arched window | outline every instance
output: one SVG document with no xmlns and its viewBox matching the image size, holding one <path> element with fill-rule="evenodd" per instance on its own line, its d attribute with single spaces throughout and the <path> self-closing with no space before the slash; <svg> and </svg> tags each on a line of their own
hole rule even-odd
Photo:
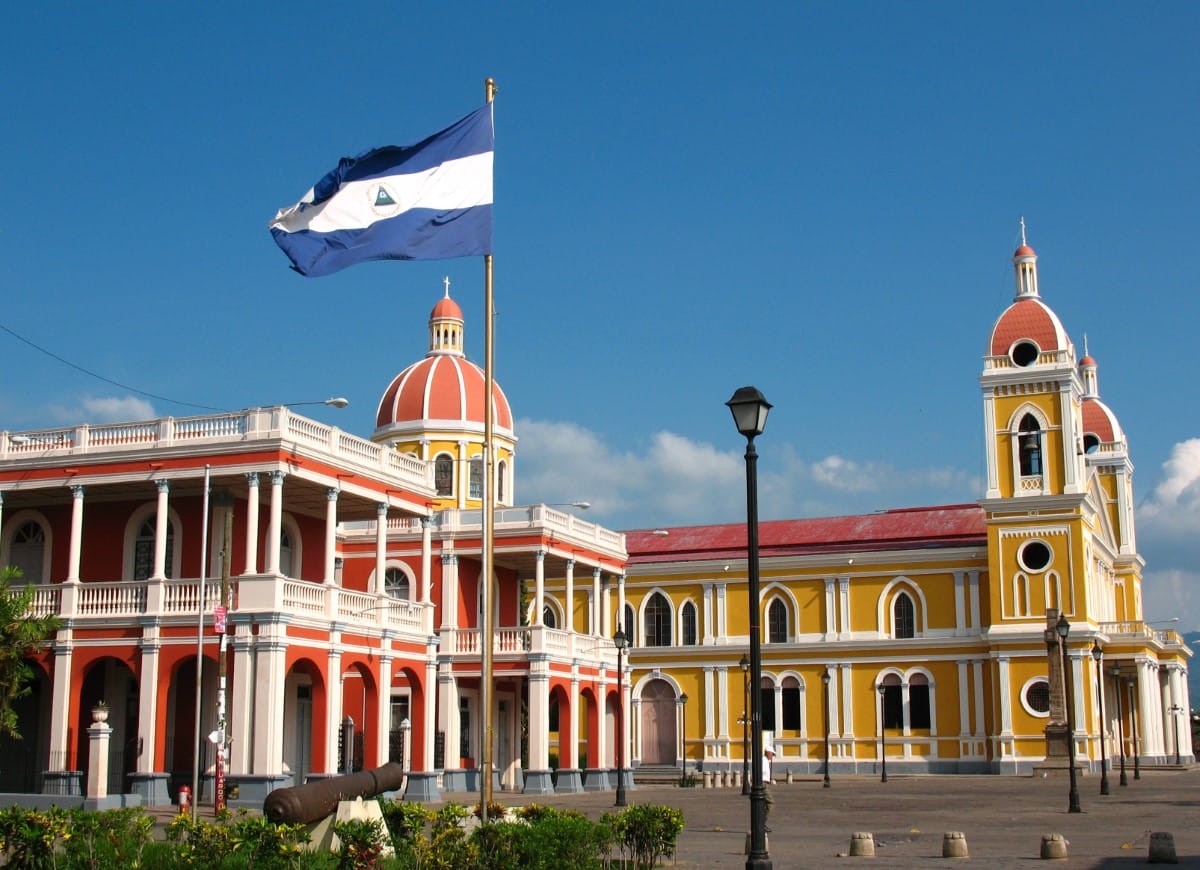
<svg viewBox="0 0 1200 870">
<path fill-rule="evenodd" d="M 627 602 L 625 606 L 622 628 L 628 639 L 630 646 L 634 646 L 635 636 L 636 621 L 632 605 Z"/>
<path fill-rule="evenodd" d="M 554 608 L 548 604 L 543 607 L 542 618 L 543 625 L 548 628 L 555 629 L 557 628 L 557 617 Z"/>
<path fill-rule="evenodd" d="M 782 730 L 802 730 L 802 716 L 801 689 L 798 679 L 792 676 L 783 678 L 781 695 L 782 707 Z"/>
<path fill-rule="evenodd" d="M 1037 420 L 1031 414 L 1027 414 L 1022 418 L 1019 428 L 1020 435 L 1018 439 L 1019 451 L 1020 472 L 1022 476 L 1040 476 L 1043 472 L 1041 433 Z"/>
<path fill-rule="evenodd" d="M 40 524 L 32 520 L 22 524 L 14 533 L 9 552 L 9 564 L 22 570 L 22 583 L 40 583 L 43 578 L 46 539 L 44 530 Z"/>
<path fill-rule="evenodd" d="M 436 493 L 439 497 L 447 497 L 453 495 L 454 460 L 451 456 L 443 454 L 438 456 L 435 460 L 434 474 Z"/>
<path fill-rule="evenodd" d="M 469 467 L 469 498 L 474 499 L 482 499 L 483 495 L 483 463 L 482 458 L 477 457 L 470 460 Z"/>
<path fill-rule="evenodd" d="M 411 600 L 410 582 L 408 577 L 401 569 L 392 567 L 385 570 L 385 593 L 390 597 L 401 600 Z"/>
<path fill-rule="evenodd" d="M 134 542 L 134 580 L 146 580 L 152 575 L 154 563 L 156 516 L 152 513 L 140 527 Z M 173 527 L 168 521 L 167 530 L 165 568 L 165 574 L 168 578 L 172 576 L 173 564 Z"/>
<path fill-rule="evenodd" d="M 915 638 L 915 607 L 912 599 L 906 592 L 901 592 L 896 596 L 893 607 L 893 638 Z"/>
<path fill-rule="evenodd" d="M 775 687 L 770 677 L 763 676 L 760 685 L 760 714 L 763 730 L 775 732 L 776 726 Z"/>
<path fill-rule="evenodd" d="M 785 604 L 780 598 L 776 597 L 769 604 L 767 613 L 768 633 L 768 643 L 786 643 L 788 638 L 788 629 L 787 608 Z"/>
<path fill-rule="evenodd" d="M 291 535 L 286 528 L 281 528 L 280 535 L 279 572 L 286 577 L 294 577 L 293 569 L 297 567 L 294 563 L 295 561 L 295 551 Z M 168 556 L 168 563 L 171 557 Z"/>
<path fill-rule="evenodd" d="M 497 495 L 496 500 L 498 504 L 505 504 L 506 494 L 507 463 L 503 461 L 498 463 L 497 478 Z"/>
<path fill-rule="evenodd" d="M 668 646 L 672 645 L 671 624 L 671 610 L 669 601 L 659 592 L 652 594 L 646 604 L 644 612 L 644 634 L 646 646 Z"/>
<path fill-rule="evenodd" d="M 911 729 L 922 729 L 927 730 L 931 728 L 931 717 L 930 688 L 927 677 L 923 674 L 913 674 L 909 680 L 909 724 Z"/>
<path fill-rule="evenodd" d="M 697 645 L 697 614 L 695 604 L 689 601 L 682 606 L 680 615 L 681 641 L 682 645 Z"/>
<path fill-rule="evenodd" d="M 899 729 L 904 727 L 904 708 L 902 687 L 897 677 L 893 676 L 887 678 L 883 684 L 884 690 L 881 696 L 881 712 L 884 729 Z"/>
</svg>

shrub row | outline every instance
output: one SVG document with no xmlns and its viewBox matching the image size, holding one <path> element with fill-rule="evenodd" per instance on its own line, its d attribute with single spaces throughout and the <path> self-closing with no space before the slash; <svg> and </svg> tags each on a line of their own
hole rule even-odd
<svg viewBox="0 0 1200 870">
<path fill-rule="evenodd" d="M 681 811 L 666 806 L 634 805 L 593 822 L 577 811 L 537 805 L 508 810 L 498 804 L 489 806 L 489 823 L 480 824 L 466 807 L 452 802 L 434 810 L 415 803 L 380 801 L 384 824 L 374 821 L 347 821 L 332 826 L 342 845 L 337 853 L 307 851 L 309 836 L 305 825 L 276 825 L 262 817 L 242 812 L 210 822 L 179 815 L 166 827 L 166 842 L 153 840 L 153 818 L 139 808 L 93 812 L 53 809 L 43 811 L 12 807 L 0 811 L 0 866 L 32 870 L 98 870 L 119 867 L 135 870 L 177 870 L 179 866 L 209 870 L 240 870 L 244 868 L 299 868 L 305 870 L 376 868 L 409 870 L 542 870 L 608 868 L 652 868 L 661 858 L 673 856 L 684 823 Z M 391 844 L 395 856 L 384 857 L 385 845 Z"/>
</svg>

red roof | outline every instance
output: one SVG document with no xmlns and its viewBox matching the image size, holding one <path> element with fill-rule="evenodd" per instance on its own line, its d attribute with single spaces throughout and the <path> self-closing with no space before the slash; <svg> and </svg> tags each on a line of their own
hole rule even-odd
<svg viewBox="0 0 1200 870">
<path fill-rule="evenodd" d="M 1014 344 L 1021 339 L 1032 340 L 1042 352 L 1065 349 L 1068 339 L 1056 315 L 1039 298 L 1028 297 L 1016 300 L 1001 316 L 993 329 L 989 352 L 993 356 L 1006 356 Z"/>
<path fill-rule="evenodd" d="M 385 392 L 378 407 L 376 425 L 382 428 L 397 423 L 408 423 L 425 420 L 446 420 L 484 424 L 484 374 L 478 366 L 462 357 L 449 354 L 433 354 L 410 366 L 393 380 Z M 513 430 L 512 415 L 507 399 L 498 384 L 493 383 L 494 419 L 496 427 Z"/>
<path fill-rule="evenodd" d="M 442 319 L 449 319 L 464 320 L 463 314 L 461 308 L 456 301 L 447 296 L 441 299 L 433 308 L 430 317 L 431 320 Z"/>
<path fill-rule="evenodd" d="M 1110 443 L 1118 440 L 1120 430 L 1111 411 L 1100 400 L 1093 398 L 1085 398 L 1081 406 L 1084 432 L 1094 434 L 1104 443 Z"/>
<path fill-rule="evenodd" d="M 761 522 L 759 528 L 759 550 L 762 557 L 789 555 L 978 546 L 986 545 L 985 514 L 978 505 L 970 504 L 881 511 L 865 515 Z M 746 556 L 747 532 L 745 522 L 719 525 L 690 526 L 657 530 L 639 530 L 625 532 L 629 564 L 639 564 Z"/>
<path fill-rule="evenodd" d="M 1020 258 L 1032 256 L 1036 256 L 1034 251 L 1029 245 L 1021 245 L 1014 253 L 1014 258 Z"/>
</svg>

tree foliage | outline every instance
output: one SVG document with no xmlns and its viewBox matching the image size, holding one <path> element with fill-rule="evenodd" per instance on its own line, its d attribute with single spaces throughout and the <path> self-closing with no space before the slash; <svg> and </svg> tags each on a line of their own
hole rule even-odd
<svg viewBox="0 0 1200 870">
<path fill-rule="evenodd" d="M 26 657 L 59 628 L 60 620 L 54 615 L 34 616 L 33 611 L 35 588 L 32 584 L 18 585 L 23 573 L 18 567 L 8 566 L 0 570 L 0 735 L 13 739 L 20 739 L 15 703 L 30 694 L 34 672 Z"/>
</svg>

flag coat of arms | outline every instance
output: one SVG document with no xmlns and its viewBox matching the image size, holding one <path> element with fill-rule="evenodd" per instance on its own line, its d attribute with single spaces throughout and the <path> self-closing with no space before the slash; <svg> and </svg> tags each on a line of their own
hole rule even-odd
<svg viewBox="0 0 1200 870">
<path fill-rule="evenodd" d="M 296 204 L 280 210 L 269 226 L 273 237 L 301 275 L 325 276 L 362 261 L 385 259 L 414 260 L 480 256 L 492 253 L 493 160 L 494 134 L 492 103 L 488 103 L 462 120 L 414 145 L 381 147 L 341 161 Z"/>
</svg>

